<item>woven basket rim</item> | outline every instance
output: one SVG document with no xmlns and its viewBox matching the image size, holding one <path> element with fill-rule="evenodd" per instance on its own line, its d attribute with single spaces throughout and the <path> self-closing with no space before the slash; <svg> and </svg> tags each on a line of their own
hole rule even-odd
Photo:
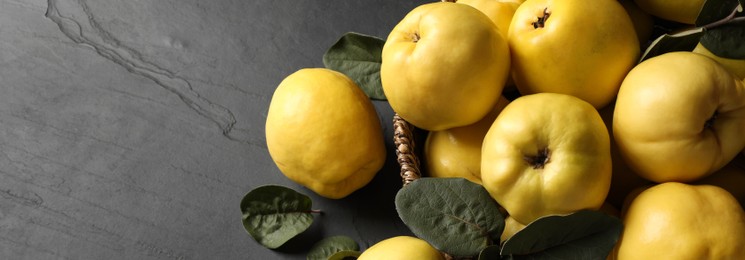
<svg viewBox="0 0 745 260">
<path fill-rule="evenodd" d="M 393 117 L 393 124 L 394 134 L 393 136 L 397 161 L 400 166 L 400 175 L 402 179 L 403 187 L 407 185 L 421 177 L 420 164 L 419 158 L 415 155 L 414 126 L 401 117 L 396 113 Z"/>
</svg>

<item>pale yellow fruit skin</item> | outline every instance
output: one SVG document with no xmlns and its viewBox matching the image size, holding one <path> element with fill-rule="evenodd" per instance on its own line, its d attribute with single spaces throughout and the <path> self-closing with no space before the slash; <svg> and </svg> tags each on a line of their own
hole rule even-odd
<svg viewBox="0 0 745 260">
<path fill-rule="evenodd" d="M 359 256 L 358 260 L 410 260 L 414 259 L 421 260 L 443 260 L 445 259 L 440 252 L 425 241 L 416 237 L 404 236 L 397 236 L 379 242 L 367 249 Z"/>
<path fill-rule="evenodd" d="M 741 79 L 745 79 L 745 59 L 732 59 L 720 57 L 714 54 L 704 46 L 700 43 L 694 48 L 693 52 L 702 54 L 707 56 L 715 60 L 724 67 L 734 74 L 737 78 Z"/>
<path fill-rule="evenodd" d="M 472 125 L 437 131 L 429 132 L 425 142 L 423 156 L 424 156 L 425 172 L 429 177 L 461 177 L 478 184 L 481 184 L 481 149 L 484 137 L 499 113 L 510 102 L 506 98 L 501 97 L 494 110 L 482 119 Z"/>
<path fill-rule="evenodd" d="M 437 2 L 419 6 L 406 15 L 391 31 L 382 50 L 381 79 L 384 92 L 393 110 L 410 123 L 420 128 L 432 131 L 442 130 L 472 124 L 484 117 L 494 107 L 500 96 L 509 72 L 510 56 L 506 41 L 497 28 L 486 15 L 474 8 L 467 5 L 447 2 Z"/>
<path fill-rule="evenodd" d="M 286 77 L 274 92 L 267 115 L 266 128 L 266 138 L 268 151 L 281 172 L 290 179 L 327 198 L 336 199 L 344 197 L 366 185 L 383 166 L 386 154 L 384 139 L 379 119 L 371 101 L 353 81 L 343 74 L 327 69 L 314 68 L 300 70 Z"/>
<path fill-rule="evenodd" d="M 507 37 L 510 24 L 516 9 L 520 6 L 521 2 L 514 1 L 486 0 L 458 0 L 457 3 L 472 6 L 487 15 L 498 28 L 503 37 Z"/>
<path fill-rule="evenodd" d="M 651 58 L 637 65 L 626 77 L 619 92 L 615 106 L 613 124 L 613 135 L 623 158 L 627 165 L 641 176 L 651 181 L 660 183 L 670 181 L 688 182 L 697 180 L 721 168 L 739 153 L 745 146 L 745 90 L 743 84 L 713 60 L 703 55 L 690 52 L 673 52 Z M 704 127 L 716 111 L 717 115 L 712 127 Z"/>
<path fill-rule="evenodd" d="M 624 229 L 617 245 L 617 259 L 743 259 L 745 254 L 745 212 L 732 195 L 719 187 L 707 185 L 691 185 L 674 182 L 669 182 L 654 186 L 643 191 L 634 198 L 624 216 Z"/>
<path fill-rule="evenodd" d="M 570 95 L 547 93 L 541 93 L 519 97 L 512 101 L 499 115 L 484 139 L 482 151 L 482 184 L 494 199 L 507 210 L 510 216 L 521 223 L 529 223 L 540 217 L 553 214 L 566 214 L 585 209 L 597 209 L 601 207 L 608 193 L 611 177 L 610 137 L 602 120 L 597 111 L 588 103 Z M 525 156 L 534 156 L 545 147 L 549 149 L 549 159 L 543 168 L 535 168 L 526 161 Z"/>
<path fill-rule="evenodd" d="M 512 59 L 512 78 L 521 94 L 529 94 L 546 92 L 568 94 L 578 97 L 590 103 L 597 108 L 602 108 L 613 100 L 625 75 L 636 63 L 639 57 L 640 49 L 634 26 L 624 8 L 615 0 L 597 0 L 593 1 L 575 0 L 527 0 L 516 10 L 510 28 L 508 38 Z M 543 16 L 544 10 L 551 13 L 543 28 L 534 28 L 533 23 Z"/>
<path fill-rule="evenodd" d="M 663 19 L 688 24 L 695 24 L 696 19 L 705 1 L 706 0 L 634 0 L 635 3 L 643 10 L 650 14 Z"/>
</svg>

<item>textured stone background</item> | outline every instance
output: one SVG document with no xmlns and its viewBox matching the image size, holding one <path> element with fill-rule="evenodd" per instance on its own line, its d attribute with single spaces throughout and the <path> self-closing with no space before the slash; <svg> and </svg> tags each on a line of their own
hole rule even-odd
<svg viewBox="0 0 745 260">
<path fill-rule="evenodd" d="M 385 38 L 392 27 L 415 6 L 425 1 L 275 0 L 178 0 L 0 0 L 0 259 L 304 259 L 306 250 L 323 236 L 348 235 L 365 247 L 390 236 L 410 233 L 394 213 L 393 198 L 400 184 L 390 138 L 390 107 L 384 102 L 375 102 L 388 137 L 389 161 L 370 185 L 343 200 L 322 199 L 283 177 L 269 158 L 264 139 L 265 116 L 273 90 L 285 76 L 303 67 L 322 67 L 321 56 L 344 32 L 353 31 Z M 324 211 L 308 231 L 279 250 L 264 249 L 242 229 L 239 201 L 247 191 L 264 184 L 286 185 L 313 197 L 314 207 Z"/>
</svg>

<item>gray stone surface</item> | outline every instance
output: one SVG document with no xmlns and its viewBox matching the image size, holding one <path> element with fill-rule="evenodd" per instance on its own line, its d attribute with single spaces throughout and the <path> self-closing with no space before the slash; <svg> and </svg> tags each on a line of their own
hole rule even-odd
<svg viewBox="0 0 745 260">
<path fill-rule="evenodd" d="M 342 200 L 326 200 L 284 178 L 272 162 L 264 145 L 264 123 L 272 92 L 285 76 L 303 67 L 322 67 L 321 56 L 344 32 L 354 31 L 384 38 L 405 13 L 425 1 L 275 0 L 217 0 L 209 1 L 187 0 L 0 0 L 0 259 L 303 259 L 309 247 L 321 238 L 334 235 L 350 235 L 364 248 L 384 238 L 410 233 L 396 216 L 392 198 L 400 185 L 390 137 L 390 107 L 384 102 L 375 102 L 387 135 L 389 154 L 387 164 L 370 185 Z M 263 248 L 244 231 L 238 202 L 250 189 L 267 184 L 285 185 L 312 196 L 314 207 L 323 210 L 309 230 L 276 251 Z"/>
</svg>

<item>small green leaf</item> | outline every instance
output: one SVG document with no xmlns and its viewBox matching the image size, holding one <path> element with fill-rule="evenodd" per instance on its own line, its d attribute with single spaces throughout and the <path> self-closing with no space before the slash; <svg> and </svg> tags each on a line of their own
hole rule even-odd
<svg viewBox="0 0 745 260">
<path fill-rule="evenodd" d="M 478 256 L 478 260 L 498 260 L 503 259 L 501 255 L 501 247 L 498 245 L 495 245 L 487 247 L 480 252 Z"/>
<path fill-rule="evenodd" d="M 698 27 L 705 26 L 712 23 L 719 21 L 727 17 L 731 14 L 737 9 L 739 4 L 738 0 L 706 0 L 702 8 L 697 17 L 695 24 Z"/>
<path fill-rule="evenodd" d="M 482 186 L 461 178 L 420 178 L 398 191 L 395 200 L 396 208 L 401 219 L 416 236 L 427 241 L 439 250 L 454 256 L 475 256 L 482 250 L 488 246 L 499 243 L 500 236 L 504 228 L 504 219 L 499 210 L 499 206 Z"/>
<path fill-rule="evenodd" d="M 350 252 L 359 251 L 359 246 L 357 242 L 350 238 L 346 236 L 334 236 L 323 239 L 315 244 L 311 249 L 307 256 L 307 260 L 326 260 L 337 253 L 342 252 Z"/>
<path fill-rule="evenodd" d="M 732 59 L 745 59 L 745 20 L 725 24 L 706 30 L 700 40 L 701 44 L 714 54 L 720 57 Z"/>
<path fill-rule="evenodd" d="M 703 28 L 698 28 L 674 34 L 666 34 L 662 35 L 653 41 L 641 57 L 640 62 L 645 60 L 665 53 L 677 51 L 692 51 L 698 43 L 703 34 Z"/>
<path fill-rule="evenodd" d="M 510 256 L 516 259 L 605 259 L 612 249 L 620 236 L 623 226 L 621 220 L 601 212 L 588 210 L 584 210 L 572 214 L 560 216 L 546 216 L 531 223 L 503 243 L 501 254 L 505 256 Z"/>
<path fill-rule="evenodd" d="M 312 224 L 313 218 L 311 211 L 312 200 L 307 196 L 299 193 L 289 188 L 275 185 L 269 185 L 256 188 L 245 195 L 241 202 L 242 220 L 244 227 L 251 236 L 258 242 L 264 246 L 271 249 L 277 248 L 292 238 L 306 230 Z"/>
<path fill-rule="evenodd" d="M 385 41 L 376 37 L 350 32 L 343 35 L 323 56 L 323 62 L 326 68 L 338 71 L 350 77 L 370 98 L 380 100 L 385 100 L 386 98 L 382 88 L 382 84 L 380 78 L 381 55 L 383 46 Z"/>
<path fill-rule="evenodd" d="M 346 260 L 357 259 L 361 254 L 361 252 L 357 251 L 341 251 L 334 254 L 327 259 L 330 260 Z"/>
</svg>

